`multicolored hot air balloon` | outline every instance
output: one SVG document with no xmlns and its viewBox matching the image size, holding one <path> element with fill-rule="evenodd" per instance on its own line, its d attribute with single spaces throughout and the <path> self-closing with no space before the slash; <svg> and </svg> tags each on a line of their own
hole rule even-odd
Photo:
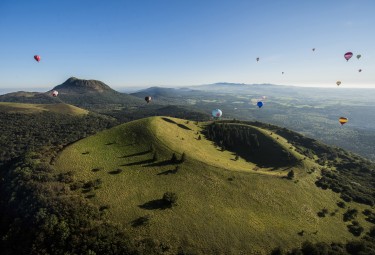
<svg viewBox="0 0 375 255">
<path fill-rule="evenodd" d="M 336 82 L 337 86 L 341 85 L 341 81 L 338 81 Z"/>
<path fill-rule="evenodd" d="M 359 54 L 356 56 L 358 60 L 359 59 L 361 58 L 361 54 Z"/>
<path fill-rule="evenodd" d="M 258 56 L 256 59 L 257 63 L 258 62 L 260 58 Z"/>
<path fill-rule="evenodd" d="M 148 104 L 151 100 L 152 99 L 151 96 L 147 96 L 146 95 L 145 100 Z"/>
<path fill-rule="evenodd" d="M 344 117 L 340 117 L 339 120 L 340 124 L 343 125 L 348 122 L 348 118 Z"/>
<path fill-rule="evenodd" d="M 220 118 L 222 115 L 222 111 L 220 109 L 216 109 L 212 111 L 212 116 L 215 118 Z"/>
<path fill-rule="evenodd" d="M 57 97 L 58 95 L 58 91 L 54 90 L 51 94 L 53 97 Z"/>
<path fill-rule="evenodd" d="M 41 57 L 39 55 L 35 55 L 34 58 L 37 62 L 40 62 Z"/>
<path fill-rule="evenodd" d="M 262 101 L 258 101 L 260 102 L 257 102 L 257 106 L 260 108 L 264 105 Z"/>
<path fill-rule="evenodd" d="M 344 54 L 344 58 L 348 61 L 353 55 L 353 53 L 352 52 L 348 52 Z"/>
</svg>

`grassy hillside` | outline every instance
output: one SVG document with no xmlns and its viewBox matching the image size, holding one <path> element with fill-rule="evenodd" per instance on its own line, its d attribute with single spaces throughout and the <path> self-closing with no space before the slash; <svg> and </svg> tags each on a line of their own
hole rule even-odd
<svg viewBox="0 0 375 255">
<path fill-rule="evenodd" d="M 166 249 L 172 254 L 178 250 L 191 251 L 200 254 L 265 254 L 275 247 L 293 248 L 306 240 L 332 242 L 342 242 L 355 238 L 348 230 L 342 219 L 345 209 L 340 208 L 335 204 L 340 200 L 339 195 L 329 190 L 323 190 L 315 186 L 316 177 L 320 176 L 320 171 L 310 171 L 321 168 L 315 161 L 298 153 L 295 147 L 282 137 L 262 128 L 244 124 L 261 138 L 261 145 L 265 143 L 274 148 L 275 152 L 285 150 L 299 163 L 287 166 L 271 165 L 264 167 L 256 162 L 247 162 L 243 157 L 236 160 L 233 152 L 222 150 L 200 133 L 207 123 L 196 123 L 174 118 L 154 117 L 135 121 L 115 127 L 79 141 L 68 147 L 59 154 L 55 162 L 55 168 L 61 172 L 72 171 L 75 182 L 70 187 L 97 205 L 115 222 L 123 226 L 135 238 L 151 237 L 163 243 Z M 178 195 L 177 205 L 167 209 L 162 199 L 164 192 L 172 192 Z M 368 231 L 370 224 L 359 213 L 356 220 Z M 370 207 L 353 203 L 346 204 L 361 211 Z M 294 180 L 287 179 L 286 175 L 292 169 L 295 173 Z M 319 217 L 318 212 L 325 208 L 329 213 L 324 217 Z M 173 153 L 177 156 L 177 160 L 171 160 Z M 185 160 L 180 160 L 184 152 Z"/>
<path fill-rule="evenodd" d="M 54 104 L 32 104 L 16 103 L 0 102 L 0 111 L 2 112 L 15 113 L 38 113 L 47 111 L 55 113 L 69 114 L 76 115 L 84 115 L 88 114 L 88 111 L 77 107 L 72 105 L 62 103 Z"/>
</svg>

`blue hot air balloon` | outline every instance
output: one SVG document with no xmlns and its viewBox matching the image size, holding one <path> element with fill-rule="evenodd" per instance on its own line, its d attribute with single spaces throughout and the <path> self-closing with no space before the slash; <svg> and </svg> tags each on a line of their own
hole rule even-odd
<svg viewBox="0 0 375 255">
<path fill-rule="evenodd" d="M 257 105 L 260 109 L 263 105 L 263 102 L 262 101 L 258 101 L 260 102 L 257 102 Z"/>
</svg>

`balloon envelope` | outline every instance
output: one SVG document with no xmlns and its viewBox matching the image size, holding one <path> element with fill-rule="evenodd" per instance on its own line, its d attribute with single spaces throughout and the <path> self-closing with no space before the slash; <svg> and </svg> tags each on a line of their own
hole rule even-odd
<svg viewBox="0 0 375 255">
<path fill-rule="evenodd" d="M 360 72 L 362 72 L 362 69 L 357 70 Z"/>
<path fill-rule="evenodd" d="M 37 62 L 39 62 L 41 58 L 40 57 L 39 55 L 35 55 L 34 58 Z"/>
<path fill-rule="evenodd" d="M 54 90 L 52 93 L 53 98 L 54 97 L 57 97 L 58 93 L 58 91 Z"/>
<path fill-rule="evenodd" d="M 343 125 L 348 122 L 348 118 L 344 117 L 340 117 L 339 120 L 340 124 Z"/>
<path fill-rule="evenodd" d="M 257 57 L 256 59 L 257 63 L 259 61 L 259 57 Z"/>
<path fill-rule="evenodd" d="M 260 109 L 263 105 L 263 102 L 262 101 L 258 101 L 260 102 L 257 102 L 257 105 Z"/>
<path fill-rule="evenodd" d="M 348 61 L 353 55 L 353 53 L 352 52 L 348 52 L 344 54 L 345 59 Z"/>
<path fill-rule="evenodd" d="M 361 55 L 359 53 L 356 57 L 358 58 L 356 59 L 360 59 L 361 57 Z"/>
<path fill-rule="evenodd" d="M 312 51 L 315 51 L 315 48 L 312 48 Z"/>
<path fill-rule="evenodd" d="M 146 96 L 145 99 L 145 100 L 148 104 L 151 100 L 151 96 Z"/>
<path fill-rule="evenodd" d="M 338 81 L 336 83 L 338 87 L 341 83 L 341 81 Z"/>
<path fill-rule="evenodd" d="M 216 118 L 218 118 L 222 116 L 222 111 L 220 109 L 216 109 L 212 111 L 212 116 Z"/>
</svg>

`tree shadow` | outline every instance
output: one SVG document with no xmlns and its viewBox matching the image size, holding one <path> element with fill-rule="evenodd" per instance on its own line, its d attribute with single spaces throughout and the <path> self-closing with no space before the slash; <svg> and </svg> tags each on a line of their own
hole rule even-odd
<svg viewBox="0 0 375 255">
<path fill-rule="evenodd" d="M 148 160 L 144 160 L 136 162 L 129 163 L 121 165 L 119 166 L 129 166 L 140 165 L 149 163 L 153 162 L 153 159 L 146 159 Z M 147 166 L 149 166 L 148 164 Z"/>
<path fill-rule="evenodd" d="M 111 145 L 116 144 L 116 142 L 110 142 L 108 143 L 104 144 L 108 146 Z"/>
<path fill-rule="evenodd" d="M 178 161 L 180 160 L 174 161 L 169 160 L 165 160 L 163 161 L 157 162 L 146 165 L 146 167 L 162 166 L 173 165 L 181 163 Z"/>
<path fill-rule="evenodd" d="M 177 124 L 177 126 L 186 130 L 193 130 L 188 127 L 182 124 Z"/>
<path fill-rule="evenodd" d="M 128 155 L 125 155 L 117 158 L 126 158 L 130 157 L 137 156 L 145 155 L 151 152 L 152 151 L 148 150 L 146 151 L 140 152 Z"/>
<path fill-rule="evenodd" d="M 85 151 L 87 152 L 83 152 L 82 155 L 87 155 L 91 152 Z"/>
<path fill-rule="evenodd" d="M 156 174 L 159 175 L 163 175 L 176 174 L 178 171 L 178 169 L 173 169 L 175 170 L 169 170 Z"/>
<path fill-rule="evenodd" d="M 98 168 L 94 168 L 90 171 L 94 172 L 97 172 L 103 170 L 103 168 L 99 167 Z"/>
<path fill-rule="evenodd" d="M 119 174 L 124 170 L 120 169 L 115 169 L 117 170 L 109 171 L 108 174 L 114 175 Z"/>
<path fill-rule="evenodd" d="M 175 124 L 179 124 L 174 121 L 170 119 L 163 117 L 162 119 L 167 122 Z"/>
<path fill-rule="evenodd" d="M 131 222 L 131 226 L 134 227 L 138 227 L 148 225 L 149 221 L 149 217 L 147 216 L 142 216 L 144 217 L 140 217 L 132 221 Z"/>
<path fill-rule="evenodd" d="M 172 207 L 171 204 L 166 203 L 163 199 L 156 199 L 147 202 L 141 205 L 139 205 L 140 208 L 148 210 L 164 210 Z"/>
</svg>

